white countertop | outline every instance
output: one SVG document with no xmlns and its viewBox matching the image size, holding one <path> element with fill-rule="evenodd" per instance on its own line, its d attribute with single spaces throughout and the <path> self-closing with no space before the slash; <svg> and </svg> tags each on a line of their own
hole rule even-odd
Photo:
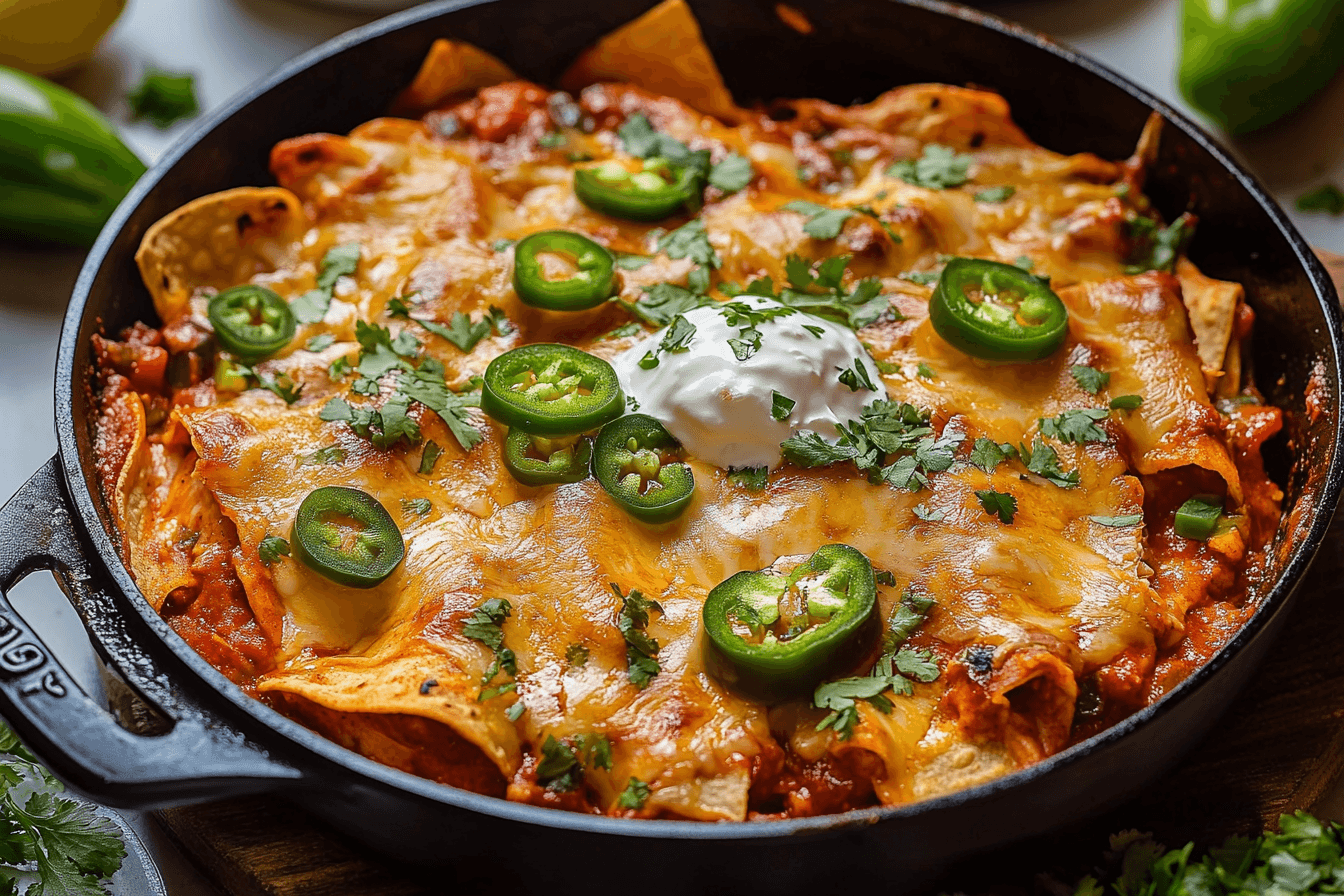
<svg viewBox="0 0 1344 896">
<path fill-rule="evenodd" d="M 295 55 L 374 17 L 278 0 L 130 0 L 127 10 L 87 66 L 66 83 L 112 117 L 134 149 L 146 160 L 156 159 L 186 125 L 161 132 L 144 123 L 128 123 L 123 97 L 146 67 L 195 72 L 202 106 L 213 108 Z M 78 250 L 22 248 L 0 244 L 0 418 L 8 424 L 0 441 L 0 500 L 10 495 L 55 451 L 52 402 L 55 353 L 63 310 L 84 254 Z M 1173 105 L 1190 111 L 1178 94 L 1175 81 L 1179 4 L 1174 0 L 1017 0 L 983 4 L 989 11 L 1045 31 L 1105 63 Z M 1328 180 L 1344 184 L 1344 77 L 1337 77 L 1322 95 L 1266 133 L 1231 142 L 1232 150 L 1266 183 L 1311 243 L 1344 254 L 1344 217 L 1299 213 L 1291 206 L 1296 197 Z M 32 576 L 12 594 L 18 608 L 89 689 L 98 688 L 91 650 L 76 615 L 49 576 Z M 145 815 L 127 813 L 154 853 L 173 896 L 207 892 L 203 880 Z"/>
</svg>

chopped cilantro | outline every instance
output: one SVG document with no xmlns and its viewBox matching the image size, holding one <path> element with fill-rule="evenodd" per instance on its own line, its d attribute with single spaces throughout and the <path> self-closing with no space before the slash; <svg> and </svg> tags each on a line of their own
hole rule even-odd
<svg viewBox="0 0 1344 896">
<path fill-rule="evenodd" d="M 1296 208 L 1300 211 L 1323 211 L 1335 216 L 1344 215 L 1344 193 L 1339 188 L 1332 184 L 1327 184 L 1296 198 Z"/>
<path fill-rule="evenodd" d="M 537 781 L 553 791 L 564 792 L 575 789 L 583 772 L 583 766 L 608 770 L 612 769 L 611 743 L 604 734 L 580 734 L 560 740 L 549 734 L 543 745 L 541 761 L 537 765 Z"/>
<path fill-rule="evenodd" d="M 429 513 L 432 506 L 430 500 L 426 498 L 420 498 L 418 499 L 403 499 L 400 501 L 403 512 L 423 516 Z"/>
<path fill-rule="evenodd" d="M 729 468 L 727 478 L 730 483 L 751 492 L 758 492 L 764 490 L 768 484 L 769 468 L 761 465 L 761 467 Z"/>
<path fill-rule="evenodd" d="M 796 405 L 795 401 L 787 397 L 776 391 L 772 391 L 772 401 L 771 416 L 776 420 L 782 421 L 786 420 Z"/>
<path fill-rule="evenodd" d="M 645 289 L 645 298 L 635 303 L 622 303 L 629 311 L 648 323 L 656 327 L 664 327 L 669 325 L 674 317 L 698 307 L 710 304 L 713 300 L 703 295 L 699 295 L 685 288 L 669 283 L 659 283 Z"/>
<path fill-rule="evenodd" d="M 258 555 L 263 564 L 270 566 L 282 556 L 291 556 L 291 549 L 288 541 L 281 537 L 272 535 L 268 535 L 262 538 L 258 546 Z"/>
<path fill-rule="evenodd" d="M 471 352 L 479 342 L 491 333 L 492 321 L 487 317 L 473 323 L 468 315 L 460 311 L 455 311 L 447 327 L 432 321 L 419 320 L 415 321 L 431 332 L 446 339 L 462 352 L 467 353 Z"/>
<path fill-rule="evenodd" d="M 286 373 L 275 375 L 260 371 L 252 370 L 252 374 L 257 380 L 260 387 L 269 391 L 278 396 L 288 404 L 292 404 L 299 398 L 302 391 L 302 386 L 298 384 Z"/>
<path fill-rule="evenodd" d="M 335 340 L 333 335 L 324 333 L 312 337 L 305 343 L 305 349 L 312 352 L 320 352 L 333 345 Z"/>
<path fill-rule="evenodd" d="M 926 620 L 936 602 L 932 598 L 909 591 L 901 595 L 900 602 L 893 610 L 888 620 L 883 647 L 884 653 L 892 653 L 913 634 L 916 629 Z"/>
<path fill-rule="evenodd" d="M 320 465 L 339 464 L 346 459 L 347 453 L 345 449 L 335 444 L 332 444 L 318 449 L 311 453 L 303 456 L 301 465 Z"/>
<path fill-rule="evenodd" d="M 624 338 L 641 334 L 644 328 L 638 323 L 630 322 L 609 332 L 598 338 L 598 341 L 603 341 Z"/>
<path fill-rule="evenodd" d="M 1120 515 L 1116 516 L 1094 515 L 1087 517 L 1092 521 L 1103 526 L 1115 528 L 1124 528 L 1139 525 L 1143 519 L 1143 514 L 1133 514 L 1131 515 Z"/>
<path fill-rule="evenodd" d="M 1004 202 L 1015 194 L 1017 188 L 1007 185 L 988 188 L 977 192 L 973 196 L 975 201 L 989 203 L 999 203 Z"/>
<path fill-rule="evenodd" d="M 657 601 L 646 598 L 637 590 L 633 589 L 627 594 L 623 594 L 617 584 L 611 583 L 612 590 L 623 603 L 617 619 L 617 626 L 626 641 L 627 649 L 628 678 L 638 689 L 644 689 L 661 670 L 657 657 L 660 647 L 658 642 L 645 632 L 651 611 L 662 612 L 662 607 Z"/>
<path fill-rule="evenodd" d="M 613 253 L 615 266 L 620 269 L 632 271 L 637 270 L 649 264 L 653 259 L 649 256 L 625 253 Z"/>
<path fill-rule="evenodd" d="M 330 305 L 336 283 L 341 276 L 352 275 L 356 272 L 360 255 L 360 245 L 357 241 L 334 246 L 326 252 L 320 262 L 315 287 L 292 301 L 290 307 L 297 321 L 304 324 L 318 323 L 324 318 Z"/>
<path fill-rule="evenodd" d="M 1042 435 L 1068 443 L 1105 442 L 1108 438 L 1107 432 L 1097 423 L 1107 418 L 1109 411 L 1103 408 L 1069 409 L 1052 418 L 1040 418 L 1038 421 Z"/>
<path fill-rule="evenodd" d="M 1009 453 L 1004 448 L 1011 449 L 1011 446 L 1001 445 L 988 438 L 980 437 L 975 440 L 969 459 L 972 464 L 988 473 L 993 473 L 997 466 L 1005 460 Z"/>
<path fill-rule="evenodd" d="M 619 796 L 617 802 L 618 807 L 624 809 L 638 810 L 643 808 L 650 795 L 650 786 L 632 775 L 629 780 L 626 787 Z"/>
<path fill-rule="evenodd" d="M 886 171 L 887 175 L 899 178 L 915 186 L 938 190 L 960 186 L 968 180 L 968 172 L 973 159 L 970 155 L 960 154 L 950 147 L 937 144 L 927 144 L 920 158 L 898 161 L 889 166 Z"/>
<path fill-rule="evenodd" d="M 684 316 L 678 314 L 671 322 L 658 346 L 649 352 L 638 362 L 640 367 L 644 369 L 653 369 L 659 365 L 658 353 L 678 353 L 687 351 L 696 331 L 695 325 L 690 323 Z"/>
<path fill-rule="evenodd" d="M 1110 374 L 1085 365 L 1075 365 L 1070 367 L 1070 373 L 1081 388 L 1090 394 L 1095 395 L 1108 385 L 1110 378 Z"/>
<path fill-rule="evenodd" d="M 1046 479 L 1053 484 L 1062 488 L 1072 488 L 1078 485 L 1080 475 L 1077 470 L 1066 472 L 1061 469 L 1057 452 L 1040 438 L 1036 437 L 1030 449 L 1024 444 L 1018 448 L 1019 458 L 1029 471 Z"/>
<path fill-rule="evenodd" d="M 422 475 L 431 475 L 435 465 L 442 452 L 441 448 L 434 440 L 429 440 L 422 449 L 422 453 L 418 471 Z"/>
<path fill-rule="evenodd" d="M 785 272 L 790 285 L 775 297 L 786 306 L 833 321 L 857 330 L 874 322 L 890 309 L 888 297 L 881 295 L 881 282 L 875 277 L 862 279 L 848 292 L 841 283 L 851 256 L 837 256 L 814 262 L 792 253 L 785 259 Z"/>
<path fill-rule="evenodd" d="M 917 376 L 927 379 L 936 379 L 936 374 L 932 368 L 925 362 L 920 362 L 917 367 Z"/>
<path fill-rule="evenodd" d="M 913 511 L 914 515 L 919 519 L 926 522 L 937 522 L 945 519 L 945 513 L 941 511 L 931 511 L 922 504 L 914 506 Z"/>
<path fill-rule="evenodd" d="M 590 656 L 590 649 L 581 643 L 575 642 L 568 646 L 565 653 L 565 657 L 568 664 L 577 668 L 581 668 L 586 665 Z"/>
<path fill-rule="evenodd" d="M 934 271 L 910 271 L 899 273 L 897 278 L 922 285 L 927 285 L 936 283 L 941 276 L 941 269 Z"/>
<path fill-rule="evenodd" d="M 483 602 L 465 621 L 462 632 L 463 636 L 481 642 L 494 653 L 493 662 L 483 675 L 481 682 L 483 686 L 488 685 L 501 671 L 509 676 L 517 676 L 515 652 L 504 646 L 503 622 L 511 615 L 512 609 L 510 602 L 502 598 L 492 598 Z M 483 688 L 477 699 L 482 702 L 513 689 L 505 686 L 515 683 L 507 681 L 494 688 Z"/>
<path fill-rule="evenodd" d="M 511 721 L 517 721 L 526 709 L 525 703 L 518 701 L 507 708 L 503 714 Z"/>
<path fill-rule="evenodd" d="M 159 129 L 166 129 L 177 121 L 193 117 L 200 111 L 195 91 L 194 76 L 188 73 L 176 73 L 150 69 L 144 75 L 140 83 L 125 96 L 132 111 L 133 118 L 147 120 Z"/>
<path fill-rule="evenodd" d="M 829 240 L 838 237 L 845 221 L 857 214 L 854 210 L 843 208 L 831 208 L 803 200 L 797 200 L 788 203 L 782 208 L 808 216 L 803 228 L 808 237 L 820 240 Z"/>
<path fill-rule="evenodd" d="M 1151 218 L 1137 217 L 1125 222 L 1126 234 L 1132 242 L 1132 248 L 1124 273 L 1136 274 L 1151 270 L 1171 271 L 1180 252 L 1193 235 L 1195 220 L 1189 213 L 1184 213 L 1164 229 Z"/>
<path fill-rule="evenodd" d="M 695 218 L 684 225 L 663 235 L 657 242 L 657 249 L 674 259 L 687 258 L 700 265 L 718 267 L 721 262 L 715 250 L 709 241 L 703 220 L 699 218 Z"/>
<path fill-rule="evenodd" d="M 852 368 L 836 368 L 841 371 L 838 380 L 853 392 L 863 389 L 870 391 L 878 391 L 872 379 L 862 358 L 855 357 Z"/>
<path fill-rule="evenodd" d="M 975 493 L 986 513 L 992 516 L 997 514 L 1001 521 L 1006 524 L 1012 524 L 1017 508 L 1017 501 L 1012 495 L 998 492 L 992 489 L 975 491 Z"/>
<path fill-rule="evenodd" d="M 750 160 L 736 153 L 730 153 L 719 162 L 713 165 L 708 176 L 709 184 L 722 190 L 726 193 L 736 192 L 746 187 L 754 177 L 754 172 Z"/>
<path fill-rule="evenodd" d="M 1110 402 L 1108 407 L 1112 410 L 1121 410 L 1130 411 L 1138 409 L 1143 404 L 1143 399 L 1140 395 L 1131 394 L 1114 397 Z"/>
</svg>

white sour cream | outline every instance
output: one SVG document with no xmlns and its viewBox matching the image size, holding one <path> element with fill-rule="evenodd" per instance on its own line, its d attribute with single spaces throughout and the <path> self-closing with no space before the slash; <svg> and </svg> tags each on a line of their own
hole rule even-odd
<svg viewBox="0 0 1344 896">
<path fill-rule="evenodd" d="M 692 456 L 724 468 L 777 467 L 782 461 L 780 443 L 794 434 L 808 429 L 832 440 L 839 435 L 835 424 L 858 418 L 865 404 L 888 397 L 874 361 L 851 330 L 799 311 L 758 323 L 761 347 L 747 359 L 739 362 L 728 340 L 737 339 L 745 321 L 730 327 L 721 304 L 691 310 L 683 317 L 696 328 L 684 351 L 670 352 L 657 350 L 667 330 L 657 331 L 611 360 L 625 392 L 637 402 L 637 411 L 658 419 Z M 860 387 L 856 392 L 840 381 L 841 372 L 862 364 L 877 391 Z M 776 300 L 754 296 L 742 296 L 732 300 L 758 310 L 783 308 Z M 771 414 L 776 391 L 796 403 L 785 419 L 777 421 Z M 657 354 L 659 365 L 648 370 L 638 364 L 651 351 Z"/>
</svg>

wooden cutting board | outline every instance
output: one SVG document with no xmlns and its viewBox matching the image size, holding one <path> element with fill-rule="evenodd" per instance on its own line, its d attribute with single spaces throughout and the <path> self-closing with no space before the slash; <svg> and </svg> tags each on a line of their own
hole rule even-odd
<svg viewBox="0 0 1344 896">
<path fill-rule="evenodd" d="M 1001 852 L 972 864 L 993 871 L 972 872 L 946 882 L 946 890 L 982 891 L 1006 884 L 1027 885 L 1036 872 L 1056 867 L 1063 857 L 1075 857 L 1084 865 L 1100 857 L 1110 833 L 1127 829 L 1152 831 L 1171 846 L 1193 840 L 1203 845 L 1274 824 L 1281 813 L 1317 806 L 1344 768 L 1344 517 L 1332 529 L 1304 585 L 1286 629 L 1252 682 L 1201 746 L 1174 771 L 1140 798 L 1097 820 Z M 255 797 L 161 811 L 157 817 L 172 838 L 229 896 L 405 896 L 442 892 L 441 887 L 417 881 L 292 805 L 273 797 Z M 1319 251 L 1340 290 L 1344 294 L 1344 256 Z"/>
</svg>

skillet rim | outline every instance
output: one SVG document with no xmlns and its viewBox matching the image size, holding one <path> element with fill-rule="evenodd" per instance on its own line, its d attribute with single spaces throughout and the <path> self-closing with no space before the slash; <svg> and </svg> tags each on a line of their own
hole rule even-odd
<svg viewBox="0 0 1344 896">
<path fill-rule="evenodd" d="M 162 643 L 148 647 L 168 649 L 207 687 L 264 732 L 242 732 L 303 773 L 296 783 L 279 783 L 277 789 L 300 793 L 325 783 L 325 762 L 418 799 L 499 819 L 576 832 L 640 838 L 744 841 L 833 832 L 918 816 L 995 797 L 1112 746 L 1138 728 L 1170 712 L 1201 689 L 1283 610 L 1301 583 L 1330 526 L 1344 481 L 1344 414 L 1337 414 L 1332 441 L 1332 459 L 1320 489 L 1301 498 L 1312 502 L 1313 519 L 1253 615 L 1227 644 L 1162 698 L 1102 732 L 1036 764 L 987 783 L 925 801 L 803 818 L 709 824 L 701 821 L 628 819 L 566 812 L 458 789 L 390 768 L 337 745 L 247 695 L 188 646 L 150 606 L 136 586 L 103 526 L 81 459 L 74 418 L 77 389 L 74 367 L 90 292 L 112 246 L 134 211 L 190 149 L 260 96 L 307 71 L 317 63 L 393 31 L 463 9 L 489 4 L 496 0 L 438 0 L 397 13 L 343 33 L 277 68 L 207 115 L 181 136 L 134 186 L 107 222 L 81 268 L 64 318 L 57 356 L 55 387 L 55 421 L 61 470 L 80 523 L 102 566 L 117 587 L 113 600 L 129 602 Z M 1344 318 L 1332 281 L 1299 232 L 1260 183 L 1188 117 L 1104 65 L 1033 30 L 981 11 L 938 0 L 885 0 L 961 20 L 1031 45 L 1115 86 L 1157 113 L 1201 147 L 1248 193 L 1284 237 L 1311 284 L 1326 327 L 1332 359 L 1322 359 L 1338 395 L 1344 388 Z M 286 754 L 296 748 L 309 754 L 296 761 Z M 289 743 L 266 743 L 273 734 Z"/>
</svg>

